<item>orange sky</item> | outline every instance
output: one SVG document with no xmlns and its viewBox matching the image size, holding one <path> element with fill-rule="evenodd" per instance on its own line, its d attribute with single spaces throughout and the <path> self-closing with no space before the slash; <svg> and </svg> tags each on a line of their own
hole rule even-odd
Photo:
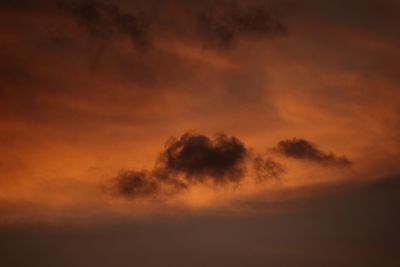
<svg viewBox="0 0 400 267">
<path fill-rule="evenodd" d="M 400 0 L 163 0 L 1 0 L 0 5 L 0 265 L 7 267 L 124 267 L 129 266 L 152 267 L 224 267 L 263 266 L 280 267 L 399 267 L 400 214 L 397 207 L 400 202 Z"/>
<path fill-rule="evenodd" d="M 86 210 L 88 214 L 102 210 L 119 212 L 128 207 L 128 213 L 140 213 L 144 210 L 163 210 L 164 205 L 171 205 L 172 210 L 205 208 L 217 205 L 229 210 L 236 210 L 235 201 L 244 198 L 282 198 L 287 190 L 332 182 L 367 181 L 399 173 L 399 129 L 400 78 L 399 21 L 392 9 L 399 6 L 396 1 L 372 1 L 359 13 L 355 12 L 362 1 L 356 1 L 348 6 L 348 13 L 339 18 L 335 9 L 310 0 L 301 4 L 290 1 L 271 1 L 268 7 L 270 24 L 281 23 L 287 30 L 275 33 L 274 26 L 259 29 L 265 17 L 251 18 L 252 10 L 264 10 L 264 1 L 239 2 L 237 10 L 225 8 L 223 1 L 213 4 L 190 4 L 184 1 L 159 6 L 151 1 L 147 4 L 136 1 L 117 1 L 109 6 L 101 2 L 91 7 L 99 12 L 94 18 L 83 12 L 79 3 L 58 7 L 45 1 L 23 5 L 8 3 L 1 7 L 0 82 L 0 139 L 2 150 L 0 157 L 0 199 L 7 218 L 33 217 L 28 206 L 53 219 L 61 215 L 74 216 L 74 210 Z M 103 186 L 121 170 L 152 169 L 168 137 L 178 137 L 187 132 L 202 134 L 212 137 L 221 132 L 239 138 L 253 153 L 264 153 L 283 164 L 288 171 L 278 180 L 255 185 L 249 172 L 239 186 L 216 187 L 198 184 L 182 193 L 160 202 L 130 200 L 104 192 Z M 309 140 L 322 151 L 349 158 L 353 164 L 344 168 L 327 167 L 314 162 L 288 158 L 271 150 L 280 141 L 296 137 Z M 150 24 L 144 28 L 146 44 L 138 43 L 144 38 L 113 22 L 113 17 L 129 14 Z M 196 16 L 204 11 L 210 24 L 197 26 Z M 233 36 L 228 42 L 217 27 L 227 28 Z M 120 8 L 116 15 L 108 7 L 113 6 Z M 22 207 L 9 211 L 8 206 Z"/>
</svg>

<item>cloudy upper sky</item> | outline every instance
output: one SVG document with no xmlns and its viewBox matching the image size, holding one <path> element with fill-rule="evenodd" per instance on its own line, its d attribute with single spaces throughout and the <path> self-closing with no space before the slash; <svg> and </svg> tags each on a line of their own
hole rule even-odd
<svg viewBox="0 0 400 267">
<path fill-rule="evenodd" d="M 0 5 L 0 238 L 0 254 L 8 266 L 281 266 L 350 266 L 396 266 L 400 264 L 398 240 L 400 217 L 396 213 L 400 190 L 400 2 L 396 0 L 336 0 L 332 1 L 258 0 L 129 0 L 1 0 Z"/>
</svg>

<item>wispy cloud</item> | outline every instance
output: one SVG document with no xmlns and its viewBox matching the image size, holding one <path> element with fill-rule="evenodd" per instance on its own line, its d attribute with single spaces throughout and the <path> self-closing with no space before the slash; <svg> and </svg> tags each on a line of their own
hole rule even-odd
<svg viewBox="0 0 400 267">
<path fill-rule="evenodd" d="M 286 157 L 301 160 L 305 160 L 316 163 L 321 164 L 342 167 L 349 166 L 353 163 L 345 156 L 337 156 L 331 152 L 326 152 L 321 150 L 314 144 L 304 139 L 298 138 L 283 140 L 279 142 L 274 150 L 279 153 Z"/>
</svg>

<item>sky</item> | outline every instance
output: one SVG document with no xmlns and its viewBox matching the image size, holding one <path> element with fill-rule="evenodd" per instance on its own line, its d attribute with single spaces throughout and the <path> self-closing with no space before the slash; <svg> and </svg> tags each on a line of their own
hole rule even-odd
<svg viewBox="0 0 400 267">
<path fill-rule="evenodd" d="M 385 266 L 398 266 L 400 262 L 398 245 L 400 217 L 396 211 L 400 191 L 400 2 L 396 0 L 335 0 L 331 1 L 259 0 L 147 0 L 97 0 L 1 0 L 0 7 L 0 238 L 0 254 L 8 266 L 218 266 Z"/>
</svg>

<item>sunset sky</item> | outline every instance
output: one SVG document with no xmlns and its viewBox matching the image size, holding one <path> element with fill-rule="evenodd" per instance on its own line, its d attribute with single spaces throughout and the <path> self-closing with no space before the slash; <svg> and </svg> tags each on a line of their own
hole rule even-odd
<svg viewBox="0 0 400 267">
<path fill-rule="evenodd" d="M 0 265 L 9 266 L 206 266 L 339 267 L 400 266 L 400 214 L 398 210 L 400 202 L 400 2 L 396 0 L 162 0 L 1 0 L 0 8 Z"/>
</svg>

